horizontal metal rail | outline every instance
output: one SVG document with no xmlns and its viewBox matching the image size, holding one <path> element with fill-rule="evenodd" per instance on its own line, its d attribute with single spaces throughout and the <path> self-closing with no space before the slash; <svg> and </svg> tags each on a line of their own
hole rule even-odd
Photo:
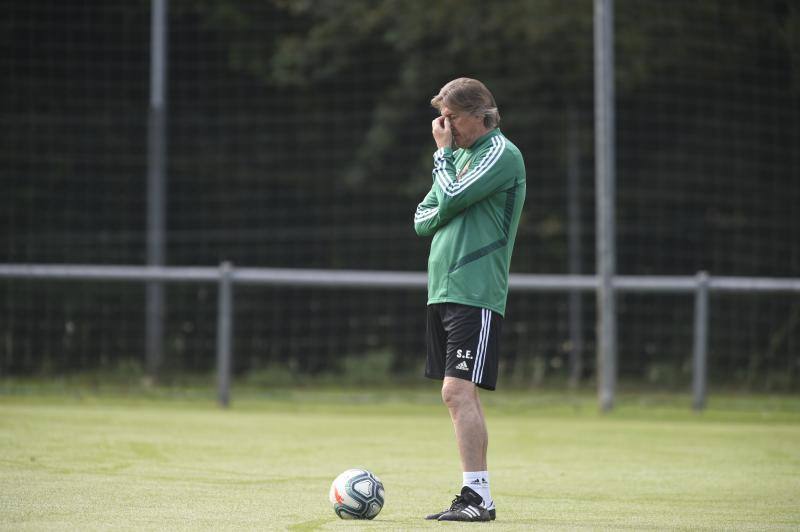
<svg viewBox="0 0 800 532">
<path fill-rule="evenodd" d="M 371 288 L 394 289 L 424 288 L 428 285 L 426 272 L 271 268 L 233 268 L 230 274 L 231 283 L 239 285 L 301 286 L 331 288 Z M 219 282 L 222 275 L 220 267 L 88 265 L 28 264 L 0 264 L 0 278 L 81 280 L 92 281 L 157 281 L 185 283 Z M 594 275 L 511 274 L 509 284 L 513 291 L 596 291 L 598 282 Z M 754 292 L 758 293 L 789 292 L 800 293 L 800 278 L 769 278 L 708 276 L 708 289 L 712 292 Z M 620 292 L 654 292 L 691 293 L 697 291 L 698 277 L 693 276 L 614 276 L 613 287 Z"/>
<path fill-rule="evenodd" d="M 226 262 L 217 267 L 136 266 L 111 265 L 0 264 L 0 279 L 40 279 L 57 280 L 198 283 L 216 283 L 219 289 L 217 325 L 217 373 L 219 402 L 224 407 L 229 404 L 230 393 L 233 326 L 233 285 L 250 285 L 366 289 L 424 289 L 427 285 L 427 274 L 423 272 L 303 269 L 269 268 L 235 268 Z M 706 378 L 709 311 L 709 293 L 800 293 L 800 278 L 712 277 L 703 271 L 693 276 L 614 276 L 611 284 L 615 291 L 631 293 L 658 293 L 695 294 L 695 304 L 693 356 L 693 407 L 699 411 L 706 405 Z M 600 283 L 595 275 L 562 275 L 512 274 L 509 280 L 510 290 L 516 292 L 596 292 Z"/>
</svg>

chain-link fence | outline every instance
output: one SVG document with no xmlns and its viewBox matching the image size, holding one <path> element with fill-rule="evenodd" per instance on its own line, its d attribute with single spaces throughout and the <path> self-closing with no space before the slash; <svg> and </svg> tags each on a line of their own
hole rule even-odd
<svg viewBox="0 0 800 532">
<path fill-rule="evenodd" d="M 507 1 L 490 8 L 480 1 L 429 3 L 412 1 L 242 2 L 186 1 L 170 3 L 168 22 L 166 264 L 216 265 L 225 259 L 242 266 L 420 271 L 425 269 L 428 242 L 415 236 L 410 216 L 430 184 L 430 98 L 445 81 L 464 74 L 480 78 L 493 90 L 503 115 L 502 130 L 525 154 L 529 188 L 511 270 L 520 273 L 594 273 L 592 2 Z M 617 270 L 623 274 L 693 275 L 699 269 L 723 275 L 796 277 L 800 271 L 800 33 L 800 9 L 786 1 L 649 2 L 617 0 L 615 4 L 617 121 Z M 144 264 L 146 253 L 147 124 L 150 56 L 150 2 L 66 2 L 4 3 L 0 63 L 5 73 L 2 103 L 0 263 Z M 346 371 L 350 360 L 367 360 L 391 373 L 417 372 L 424 355 L 424 293 L 271 287 L 242 289 L 236 294 L 236 372 L 255 374 L 261 369 L 312 373 Z M 141 285 L 5 280 L 0 281 L 0 367 L 4 373 L 64 372 L 144 361 L 144 289 Z M 792 295 L 729 295 L 711 297 L 710 375 L 713 379 L 756 387 L 796 389 L 800 382 L 800 302 Z M 618 299 L 620 378 L 658 385 L 682 385 L 690 380 L 692 300 L 683 296 L 629 294 Z M 511 293 L 503 341 L 504 378 L 524 385 L 566 378 L 570 369 L 569 294 Z M 213 368 L 216 294 L 212 286 L 166 286 L 165 370 L 192 372 Z M 594 375 L 594 298 L 584 294 L 580 312 L 584 378 Z"/>
</svg>

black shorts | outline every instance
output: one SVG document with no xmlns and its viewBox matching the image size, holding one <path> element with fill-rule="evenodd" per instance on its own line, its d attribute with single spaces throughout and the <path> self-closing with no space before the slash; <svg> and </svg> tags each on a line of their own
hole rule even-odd
<svg viewBox="0 0 800 532">
<path fill-rule="evenodd" d="M 495 390 L 498 370 L 499 347 L 502 319 L 500 315 L 487 309 L 454 303 L 430 304 L 427 308 L 427 358 L 425 376 L 431 378 L 442 380 L 446 376 L 468 380 L 485 389 Z"/>
</svg>

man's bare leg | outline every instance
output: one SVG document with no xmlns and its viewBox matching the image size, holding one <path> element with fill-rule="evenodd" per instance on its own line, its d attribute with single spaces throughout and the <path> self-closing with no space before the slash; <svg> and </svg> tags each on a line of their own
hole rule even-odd
<svg viewBox="0 0 800 532">
<path fill-rule="evenodd" d="M 469 381 L 451 377 L 444 377 L 442 392 L 443 401 L 449 410 L 454 429 L 463 471 L 467 472 L 487 470 L 488 435 L 484 415 L 479 399 L 476 385 Z"/>
</svg>

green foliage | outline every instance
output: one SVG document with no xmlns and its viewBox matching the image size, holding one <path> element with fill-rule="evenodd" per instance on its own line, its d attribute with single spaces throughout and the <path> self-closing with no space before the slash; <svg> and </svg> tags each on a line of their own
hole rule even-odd
<svg viewBox="0 0 800 532">
<path fill-rule="evenodd" d="M 352 139 L 334 177 L 346 187 L 374 187 L 410 199 L 419 197 L 427 187 L 429 145 L 417 140 L 424 137 L 432 114 L 426 102 L 445 81 L 463 75 L 481 78 L 493 89 L 500 104 L 504 128 L 520 146 L 537 146 L 537 153 L 526 152 L 529 162 L 542 169 L 563 167 L 561 136 L 568 108 L 578 112 L 579 138 L 592 139 L 593 13 L 591 0 L 508 0 L 489 6 L 480 0 L 427 2 L 422 0 L 344 0 L 312 1 L 274 0 L 269 13 L 253 11 L 249 2 L 213 2 L 195 1 L 195 10 L 208 26 L 229 36 L 230 68 L 257 77 L 271 92 L 289 95 L 299 109 L 319 108 L 321 113 L 337 113 L 339 85 L 355 73 L 373 73 L 358 91 L 366 95 L 358 104 L 369 119 L 351 132 Z M 766 49 L 783 63 L 792 80 L 787 89 L 798 96 L 800 9 L 792 2 L 772 1 L 760 9 L 719 0 L 706 2 L 648 3 L 622 0 L 615 3 L 617 98 L 621 114 L 646 118 L 653 100 L 641 97 L 660 91 L 666 79 L 696 79 L 696 100 L 729 96 L 731 85 L 762 70 L 766 79 L 777 66 L 762 60 Z M 686 181 L 696 181 L 691 169 L 703 167 L 682 145 L 666 143 L 623 171 L 635 179 L 662 171 L 671 161 L 683 159 Z M 660 138 L 675 139 L 710 135 L 705 131 L 687 131 L 665 125 Z M 543 220 L 563 215 L 556 209 L 526 221 L 522 228 L 537 235 Z M 541 235 L 542 244 L 557 256 L 564 233 Z M 301 127 L 292 134 L 311 149 L 320 144 Z M 691 121 L 692 107 L 662 110 Z M 652 126 L 650 121 L 640 127 L 631 124 L 627 130 L 633 139 Z M 279 20 L 279 32 L 257 31 L 268 26 L 267 16 Z M 630 208 L 623 197 L 618 210 L 623 219 Z M 308 175 L 292 175 L 291 181 L 310 179 Z M 536 176 L 545 183 L 560 176 Z M 385 177 L 378 184 L 368 178 L 374 175 Z M 754 136 L 748 141 L 758 144 L 763 140 Z M 715 224 L 716 218 L 695 223 Z M 741 213 L 740 219 L 748 220 L 751 214 Z M 751 122 L 743 115 L 739 123 Z M 591 143 L 581 150 L 591 152 Z"/>
</svg>

